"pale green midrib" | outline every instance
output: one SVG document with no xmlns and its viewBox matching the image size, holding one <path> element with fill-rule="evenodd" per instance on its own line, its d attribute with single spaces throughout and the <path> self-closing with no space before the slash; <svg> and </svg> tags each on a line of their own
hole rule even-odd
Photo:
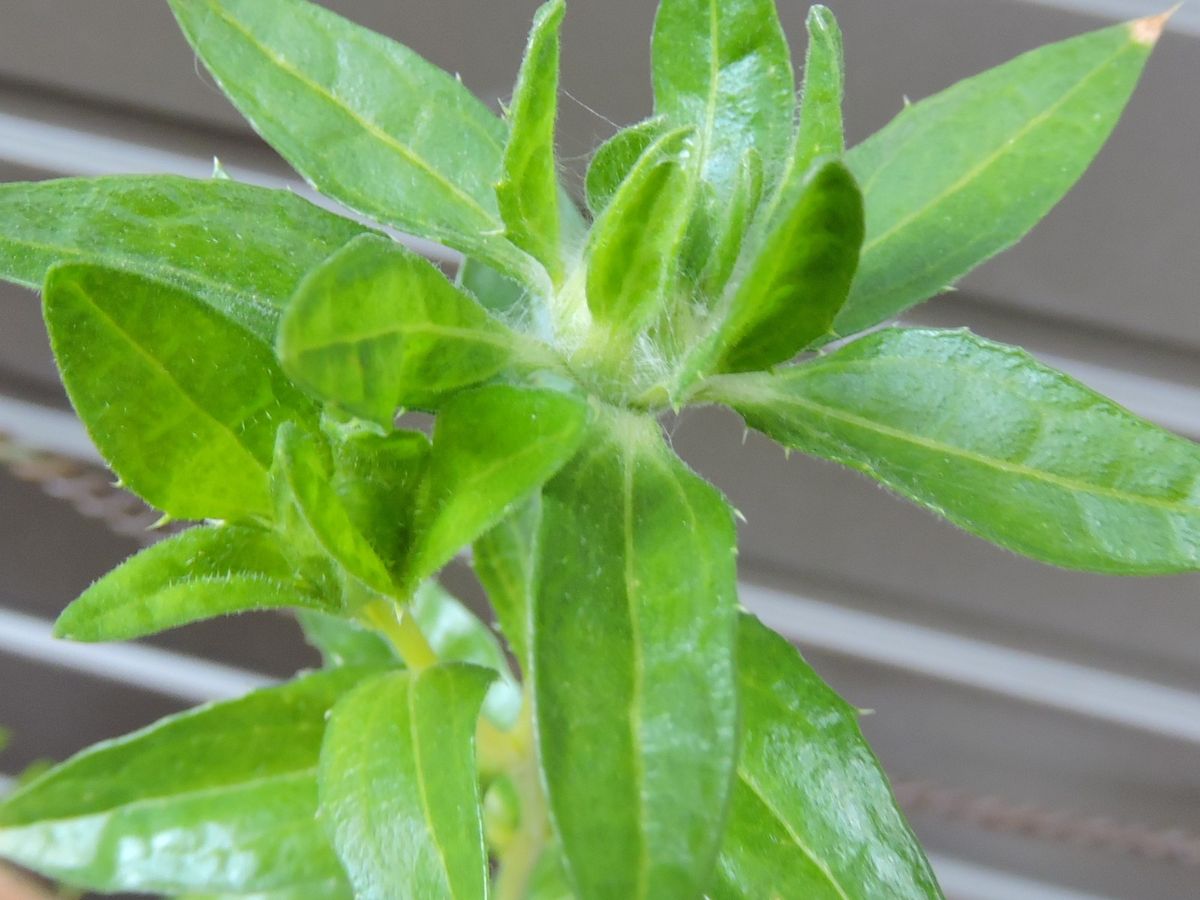
<svg viewBox="0 0 1200 900">
<path fill-rule="evenodd" d="M 445 191 L 498 228 L 503 228 L 502 224 L 473 197 L 462 190 L 411 148 L 346 104 L 324 87 L 307 76 L 256 38 L 254 34 L 239 21 L 211 0 L 207 0 L 206 7 L 236 31 L 268 60 L 280 69 L 343 112 L 351 119 L 357 122 L 369 133 L 394 150 L 411 164 L 424 172 Z"/>
<path fill-rule="evenodd" d="M 89 307 L 94 310 L 101 321 L 107 323 L 111 329 L 155 370 L 159 372 L 168 383 L 173 386 L 189 405 L 205 419 L 218 426 L 218 430 L 227 433 L 233 444 L 266 478 L 268 469 L 241 440 L 234 428 L 209 413 L 174 376 L 170 370 L 156 357 L 151 354 L 141 343 L 104 309 L 92 301 L 91 297 L 78 285 L 71 285 L 70 289 Z M 277 399 L 272 392 L 272 398 L 280 405 Z M 264 408 L 255 410 L 255 413 L 262 412 Z"/>
<path fill-rule="evenodd" d="M 713 143 L 719 94 L 720 64 L 720 43 L 719 0 L 709 0 L 709 40 L 711 51 L 709 67 L 709 90 L 706 99 L 706 111 L 703 136 L 703 145 L 697 158 L 701 176 Z"/>
<path fill-rule="evenodd" d="M 951 196 L 957 193 L 980 176 L 983 171 L 989 168 L 1011 152 L 1016 145 L 1032 131 L 1057 112 L 1092 81 L 1097 75 L 1130 49 L 1139 46 L 1131 39 L 1095 66 L 1082 78 L 1056 100 L 1035 116 L 1031 117 L 1027 123 L 960 177 L 922 205 L 896 221 L 883 232 L 864 243 L 860 256 L 865 259 L 877 246 L 890 240 L 896 233 L 916 220 L 929 214 Z M 863 187 L 864 196 L 887 166 L 882 165 Z"/>
<path fill-rule="evenodd" d="M 417 682 L 421 679 L 420 673 L 407 678 L 407 703 L 409 711 L 409 721 L 413 750 L 414 775 L 420 798 L 422 816 L 431 842 L 441 862 L 442 873 L 450 896 L 454 896 L 451 860 L 433 820 L 422 754 L 422 743 L 416 705 Z"/>
<path fill-rule="evenodd" d="M 456 339 L 461 341 L 488 345 L 512 351 L 515 343 L 508 334 L 467 327 L 447 326 L 430 323 L 399 323 L 370 331 L 345 332 L 328 341 L 302 344 L 295 352 L 297 356 L 337 349 L 347 349 L 356 344 L 392 338 L 402 339 L 412 335 L 424 335 Z"/>
<path fill-rule="evenodd" d="M 957 457 L 1010 476 L 1045 482 L 1074 493 L 1089 494 L 1118 501 L 1139 504 L 1167 512 L 1200 517 L 1200 507 L 1176 501 L 1167 501 L 1143 495 L 1125 493 L 1112 488 L 1087 483 L 1021 464 L 1010 462 L 923 437 L 826 405 L 790 394 L 771 391 L 769 396 L 778 403 L 797 406 L 827 417 L 924 449 L 931 453 Z M 750 400 L 751 404 L 758 406 L 759 400 Z"/>
<path fill-rule="evenodd" d="M 793 828 L 780 811 L 770 801 L 749 772 L 739 764 L 737 771 L 740 780 L 784 830 L 788 837 L 802 853 L 823 875 L 842 900 L 851 900 L 851 897 L 835 876 L 827 863 L 816 854 Z"/>
</svg>

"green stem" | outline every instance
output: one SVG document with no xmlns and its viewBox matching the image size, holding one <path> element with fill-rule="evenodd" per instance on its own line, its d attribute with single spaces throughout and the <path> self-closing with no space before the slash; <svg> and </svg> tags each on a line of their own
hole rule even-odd
<svg viewBox="0 0 1200 900">
<path fill-rule="evenodd" d="M 520 802 L 520 824 L 518 832 L 502 855 L 500 869 L 496 879 L 495 900 L 523 900 L 527 895 L 531 879 L 546 846 L 549 829 L 548 812 L 540 781 L 532 731 L 532 702 L 527 692 L 521 720 L 513 736 L 523 753 L 519 764 L 509 771 Z"/>
<path fill-rule="evenodd" d="M 437 655 L 428 642 L 409 610 L 399 608 L 394 602 L 379 599 L 364 608 L 363 615 L 367 622 L 385 636 L 393 645 L 407 667 L 414 671 L 419 672 L 439 662 Z"/>
</svg>

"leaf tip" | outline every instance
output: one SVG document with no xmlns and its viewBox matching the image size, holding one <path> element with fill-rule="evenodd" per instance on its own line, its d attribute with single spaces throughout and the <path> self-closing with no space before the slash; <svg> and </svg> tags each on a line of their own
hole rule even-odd
<svg viewBox="0 0 1200 900">
<path fill-rule="evenodd" d="M 1156 44 L 1168 21 L 1183 4 L 1181 1 L 1162 13 L 1134 20 L 1128 24 L 1134 42 L 1151 48 Z"/>
</svg>

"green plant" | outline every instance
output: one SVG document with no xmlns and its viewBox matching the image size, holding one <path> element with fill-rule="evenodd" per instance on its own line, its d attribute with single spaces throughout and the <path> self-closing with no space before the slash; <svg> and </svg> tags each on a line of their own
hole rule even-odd
<svg viewBox="0 0 1200 900">
<path fill-rule="evenodd" d="M 77 640 L 129 639 L 219 614 L 294 607 L 327 668 L 232 702 L 216 703 L 86 751 L 24 786 L 0 805 L 0 854 L 75 886 L 201 896 L 539 898 L 938 897 L 939 890 L 847 705 L 823 685 L 794 649 L 736 606 L 734 516 L 719 492 L 685 467 L 664 440 L 657 416 L 693 404 L 726 404 L 780 444 L 851 466 L 979 536 L 1053 565 L 1138 575 L 1200 568 L 1200 451 L 1016 350 L 958 331 L 888 328 L 822 351 L 934 294 L 1032 228 L 1079 176 L 1114 126 L 1166 17 L 1152 17 L 1044 47 L 912 106 L 858 148 L 843 150 L 841 36 L 829 10 L 813 7 L 798 127 L 792 64 L 771 0 L 662 0 L 653 38 L 655 117 L 618 133 L 595 153 L 585 181 L 590 224 L 559 186 L 554 150 L 561 0 L 539 10 L 509 111 L 497 119 L 454 79 L 402 47 L 302 0 L 169 0 L 193 48 L 252 125 L 316 188 L 378 222 L 443 242 L 466 256 L 457 283 L 385 235 L 289 195 L 228 181 L 128 176 L 0 187 L 0 276 L 43 290 L 46 322 L 66 387 L 80 416 L 123 484 L 171 518 L 203 521 L 104 576 L 61 615 L 58 633 Z M 437 572 L 468 546 L 524 682 L 515 677 L 494 634 L 437 584 Z M 406 408 L 436 413 L 432 436 L 395 426 Z"/>
</svg>

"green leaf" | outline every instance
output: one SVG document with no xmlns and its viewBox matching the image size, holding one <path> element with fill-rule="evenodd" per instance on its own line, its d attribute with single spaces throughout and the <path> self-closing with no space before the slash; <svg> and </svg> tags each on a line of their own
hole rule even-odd
<svg viewBox="0 0 1200 900">
<path fill-rule="evenodd" d="M 137 274 L 82 263 L 52 268 L 45 286 L 44 312 L 53 350 L 71 401 L 95 443 L 125 484 L 150 504 L 179 519 L 236 518 L 270 515 L 267 472 L 278 425 L 283 421 L 315 422 L 313 406 L 285 379 L 266 347 L 191 294 Z"/>
<path fill-rule="evenodd" d="M 434 239 L 482 259 L 531 286 L 544 286 L 547 278 L 539 265 L 505 239 L 493 187 L 499 179 L 506 128 L 457 80 L 405 47 L 305 0 L 169 0 L 191 45 L 229 98 L 254 127 L 301 174 L 323 193 L 377 220 Z"/>
<path fill-rule="evenodd" d="M 61 614 L 55 626 L 56 636 L 81 641 L 111 641 L 137 638 L 204 619 L 245 611 L 290 607 L 323 609 L 329 603 L 296 581 L 295 574 L 274 534 L 251 526 L 223 525 L 194 527 L 143 550 L 91 586 Z"/>
<path fill-rule="evenodd" d="M 772 227 L 756 240 L 758 249 L 717 313 L 718 329 L 685 363 L 680 381 L 685 386 L 694 376 L 714 369 L 730 371 L 763 369 L 791 358 L 816 338 L 827 333 L 851 286 L 863 234 L 862 201 L 853 178 L 841 162 L 827 161 L 812 168 Z"/>
<path fill-rule="evenodd" d="M 570 882 L 560 848 L 552 845 L 543 851 L 535 867 L 530 880 L 527 900 L 576 900 L 576 895 L 570 886 Z"/>
<path fill-rule="evenodd" d="M 181 895 L 179 900 L 354 900 L 351 889 L 344 877 L 340 877 L 299 887 L 289 888 L 277 891 L 259 892 L 252 894 L 195 894 Z"/>
<path fill-rule="evenodd" d="M 339 697 L 371 672 L 341 668 L 254 693 L 235 701 L 210 705 L 172 717 L 126 737 L 94 746 L 13 793 L 0 806 L 0 856 L 72 885 L 97 891 L 168 892 L 198 891 L 240 893 L 284 891 L 341 879 L 342 869 L 317 821 L 317 765 L 326 716 Z"/>
<path fill-rule="evenodd" d="M 621 333 L 635 333 L 665 307 L 679 265 L 678 258 L 692 206 L 692 169 L 688 161 L 693 131 L 687 128 L 666 133 L 645 152 L 593 226 L 587 250 L 587 303 L 595 319 Z"/>
<path fill-rule="evenodd" d="M 283 318 L 277 349 L 286 371 L 321 397 L 388 427 L 400 406 L 432 406 L 451 393 L 488 379 L 515 360 L 519 338 L 453 285 L 431 263 L 389 239 L 367 236 L 354 241 L 305 278 Z"/>
<path fill-rule="evenodd" d="M 525 389 L 502 385 L 492 385 L 460 394 L 446 404 L 436 419 L 429 473 L 417 518 L 416 539 L 407 568 L 407 585 L 414 586 L 432 574 L 503 517 L 514 504 L 539 487 L 569 460 L 582 440 L 589 411 L 580 399 L 554 391 Z"/>
<path fill-rule="evenodd" d="M 326 668 L 369 665 L 381 668 L 399 666 L 400 662 L 389 642 L 376 632 L 366 628 L 353 620 L 312 610 L 299 610 L 297 616 L 306 640 L 320 652 Z"/>
<path fill-rule="evenodd" d="M 751 149 L 743 158 L 735 183 L 723 214 L 715 226 L 712 244 L 701 267 L 700 285 L 702 293 L 708 297 L 718 297 L 732 275 L 746 236 L 756 212 L 763 190 L 763 175 L 761 157 Z"/>
<path fill-rule="evenodd" d="M 474 753 L 474 736 L 481 702 L 493 674 L 473 666 L 449 664 L 414 672 L 392 672 L 362 685 L 339 703 L 332 714 L 320 766 L 321 816 L 346 867 L 358 900 L 391 900 L 397 896 L 481 900 L 486 896 L 487 872 Z"/>
<path fill-rule="evenodd" d="M 594 215 L 600 216 L 638 161 L 649 147 L 662 137 L 666 131 L 664 118 L 652 118 L 621 130 L 596 149 L 589 164 L 585 179 L 585 191 L 588 205 Z"/>
<path fill-rule="evenodd" d="M 1148 32 L 1144 21 L 1107 28 L 1037 49 L 911 106 L 879 132 L 849 152 L 847 159 L 865 194 L 867 232 L 859 272 L 850 296 L 834 327 L 838 336 L 852 334 L 893 316 L 939 292 L 979 264 L 1017 241 L 1057 203 L 1085 170 L 1110 133 L 1135 86 L 1157 35 Z"/>
<path fill-rule="evenodd" d="M 199 181 L 171 176 L 91 178 L 0 184 L 0 278 L 35 289 L 40 288 L 50 268 L 59 263 L 83 261 L 140 274 L 189 292 L 266 343 L 272 343 L 279 311 L 305 273 L 365 228 L 325 211 L 290 193 L 223 181 Z"/>
<path fill-rule="evenodd" d="M 889 782 L 859 730 L 857 712 L 822 682 L 791 645 L 745 613 L 738 624 L 739 691 L 742 707 L 742 743 L 730 817 L 719 858 L 715 883 L 708 888 L 711 900 L 751 900 L 778 895 L 783 885 L 791 895 L 812 900 L 928 900 L 942 897 L 935 878 L 894 799 Z"/>
<path fill-rule="evenodd" d="M 667 117 L 674 126 L 692 126 L 697 129 L 696 152 L 704 181 L 713 187 L 717 209 L 727 201 L 745 153 L 752 148 L 760 154 L 770 183 L 787 155 L 792 136 L 795 105 L 794 84 L 790 53 L 772 0 L 661 0 L 652 39 L 655 114 Z"/>
<path fill-rule="evenodd" d="M 832 354 L 778 374 L 731 377 L 714 385 L 715 394 L 739 411 L 750 424 L 786 446 L 839 462 L 872 476 L 899 493 L 977 535 L 1012 550 L 1057 566 L 1118 574 L 1164 573 L 1200 569 L 1200 446 L 1153 426 L 1020 350 L 987 341 L 963 331 L 889 329 L 865 337 Z"/>
<path fill-rule="evenodd" d="M 844 70 L 842 34 L 832 11 L 822 5 L 815 5 L 810 9 L 806 22 L 809 41 L 807 50 L 801 99 L 799 124 L 792 156 L 788 165 L 789 173 L 804 174 L 820 157 L 831 156 L 839 159 L 845 151 L 842 107 L 844 91 Z"/>
<path fill-rule="evenodd" d="M 462 662 L 474 664 L 491 670 L 498 676 L 489 689 L 483 704 L 483 712 L 489 719 L 505 728 L 510 728 L 517 720 L 522 704 L 521 687 L 514 678 L 503 650 L 492 630 L 436 581 L 428 580 L 415 592 L 410 606 L 413 617 L 427 641 L 440 659 L 447 662 Z"/>
<path fill-rule="evenodd" d="M 294 426 L 287 424 L 279 429 L 272 483 L 276 499 L 277 517 L 293 552 L 302 558 L 311 555 L 333 559 L 340 570 L 369 590 L 387 597 L 394 592 L 393 582 L 385 566 L 361 532 L 356 528 L 333 486 L 319 447 L 312 437 Z M 361 602 L 367 598 L 346 584 L 343 593 L 349 602 Z"/>
<path fill-rule="evenodd" d="M 535 493 L 476 541 L 473 550 L 473 562 L 476 573 L 487 591 L 490 604 L 497 617 L 500 629 L 524 672 L 529 672 L 529 616 L 537 583 L 538 542 L 541 524 L 541 496 Z"/>
<path fill-rule="evenodd" d="M 540 577 L 533 610 L 532 678 L 539 752 L 553 823 L 562 843 L 574 887 L 582 900 L 597 898 L 695 898 L 705 889 L 720 839 L 735 764 L 737 709 L 734 666 L 735 620 L 735 534 L 730 510 L 718 492 L 683 466 L 664 443 L 657 423 L 647 417 L 617 413 L 590 432 L 583 451 L 544 489 L 542 523 L 538 542 Z"/>
<path fill-rule="evenodd" d="M 510 240 L 543 264 L 556 285 L 561 281 L 563 273 L 559 209 L 559 187 L 554 147 L 560 55 L 560 31 L 565 9 L 564 0 L 551 0 L 538 10 L 514 94 L 510 115 L 510 132 L 503 159 L 504 176 L 496 188 L 499 207 Z"/>
</svg>

